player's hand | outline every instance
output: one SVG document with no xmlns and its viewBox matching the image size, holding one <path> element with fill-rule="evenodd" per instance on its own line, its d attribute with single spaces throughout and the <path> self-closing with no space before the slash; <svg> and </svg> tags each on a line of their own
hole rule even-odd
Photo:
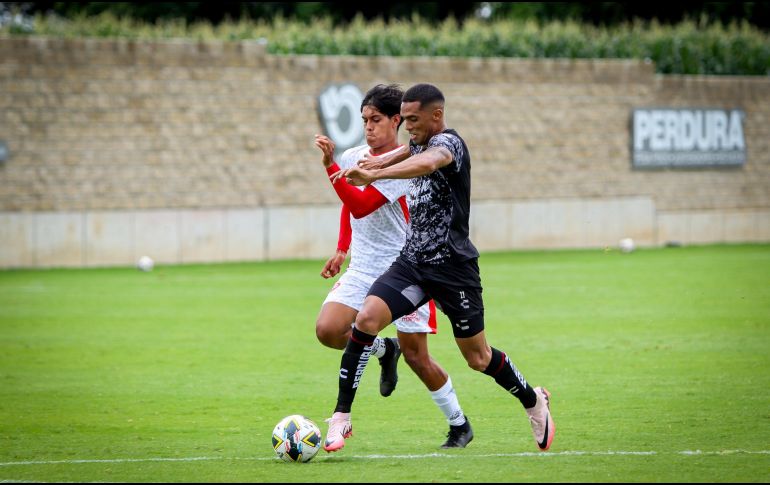
<svg viewBox="0 0 770 485">
<path fill-rule="evenodd" d="M 367 170 L 378 169 L 385 168 L 386 164 L 380 157 L 374 156 L 368 153 L 366 153 L 362 159 L 358 161 L 356 165 L 360 168 Z"/>
<path fill-rule="evenodd" d="M 315 146 L 319 148 L 323 152 L 322 159 L 322 164 L 327 168 L 331 166 L 334 162 L 334 153 L 335 145 L 332 140 L 325 136 L 316 134 L 315 137 Z"/>
<path fill-rule="evenodd" d="M 320 274 L 325 279 L 331 278 L 339 274 L 342 265 L 346 257 L 346 253 L 342 251 L 338 250 L 326 263 L 323 268 Z"/>
<path fill-rule="evenodd" d="M 364 170 L 357 167 L 352 167 L 352 168 L 341 170 L 331 175 L 330 179 L 333 184 L 344 178 L 350 185 L 359 186 L 363 186 L 368 184 L 375 180 L 372 171 L 368 170 Z"/>
</svg>

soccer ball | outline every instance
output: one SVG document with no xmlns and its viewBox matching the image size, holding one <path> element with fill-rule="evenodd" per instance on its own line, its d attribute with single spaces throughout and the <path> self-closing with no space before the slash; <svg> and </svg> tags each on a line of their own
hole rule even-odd
<svg viewBox="0 0 770 485">
<path fill-rule="evenodd" d="M 283 460 L 289 462 L 298 462 L 302 463 L 310 461 L 317 453 L 321 447 L 321 432 L 317 425 L 311 420 L 301 415 L 291 415 L 284 418 L 275 426 L 272 436 L 272 441 L 273 447 L 277 455 Z"/>
<path fill-rule="evenodd" d="M 137 268 L 142 271 L 147 272 L 151 271 L 154 267 L 154 263 L 152 259 L 148 256 L 143 256 L 139 258 L 137 264 Z"/>
<path fill-rule="evenodd" d="M 624 253 L 629 253 L 635 250 L 635 245 L 633 239 L 629 238 L 624 238 L 619 241 L 619 246 L 620 250 Z"/>
</svg>

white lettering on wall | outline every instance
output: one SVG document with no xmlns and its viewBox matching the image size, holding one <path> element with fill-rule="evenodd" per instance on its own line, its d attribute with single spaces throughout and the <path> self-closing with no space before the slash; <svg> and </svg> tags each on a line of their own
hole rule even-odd
<svg viewBox="0 0 770 485">
<path fill-rule="evenodd" d="M 636 109 L 633 113 L 633 166 L 653 167 L 658 166 L 685 166 L 740 165 L 745 163 L 745 141 L 743 131 L 744 114 L 741 110 L 693 109 Z"/>
</svg>

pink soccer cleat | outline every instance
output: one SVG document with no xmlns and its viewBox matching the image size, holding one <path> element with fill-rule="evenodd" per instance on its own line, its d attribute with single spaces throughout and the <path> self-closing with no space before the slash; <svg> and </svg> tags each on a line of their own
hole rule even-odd
<svg viewBox="0 0 770 485">
<path fill-rule="evenodd" d="M 346 438 L 352 437 L 352 426 L 350 418 L 350 413 L 335 412 L 332 417 L 325 421 L 329 424 L 329 428 L 325 442 L 323 447 L 326 452 L 332 452 L 337 451 L 344 447 Z"/>
<path fill-rule="evenodd" d="M 528 416 L 531 424 L 534 438 L 540 450 L 545 451 L 549 449 L 553 440 L 555 432 L 555 425 L 550 412 L 550 393 L 545 389 L 541 387 L 533 389 L 537 395 L 537 402 L 535 406 L 526 410 Z"/>
</svg>

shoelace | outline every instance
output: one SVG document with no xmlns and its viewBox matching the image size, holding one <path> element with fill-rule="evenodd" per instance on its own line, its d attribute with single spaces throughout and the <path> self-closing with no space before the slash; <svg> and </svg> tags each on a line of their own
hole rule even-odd
<svg viewBox="0 0 770 485">
<path fill-rule="evenodd" d="M 532 414 L 528 413 L 527 413 L 529 421 L 532 423 L 535 423 L 539 425 L 543 423 L 540 423 L 540 418 L 542 415 L 542 413 L 537 413 L 537 415 L 533 412 Z"/>
<path fill-rule="evenodd" d="M 349 425 L 349 421 L 343 420 L 334 420 L 334 418 L 328 418 L 324 421 L 329 424 L 329 431 L 327 434 L 327 436 L 333 432 L 337 432 L 341 435 L 344 435 L 346 426 Z M 342 428 L 341 430 L 338 428 Z"/>
<path fill-rule="evenodd" d="M 447 439 L 452 439 L 456 442 L 459 438 L 465 432 L 463 429 L 459 428 L 451 427 L 450 425 L 450 428 L 447 434 Z"/>
</svg>

